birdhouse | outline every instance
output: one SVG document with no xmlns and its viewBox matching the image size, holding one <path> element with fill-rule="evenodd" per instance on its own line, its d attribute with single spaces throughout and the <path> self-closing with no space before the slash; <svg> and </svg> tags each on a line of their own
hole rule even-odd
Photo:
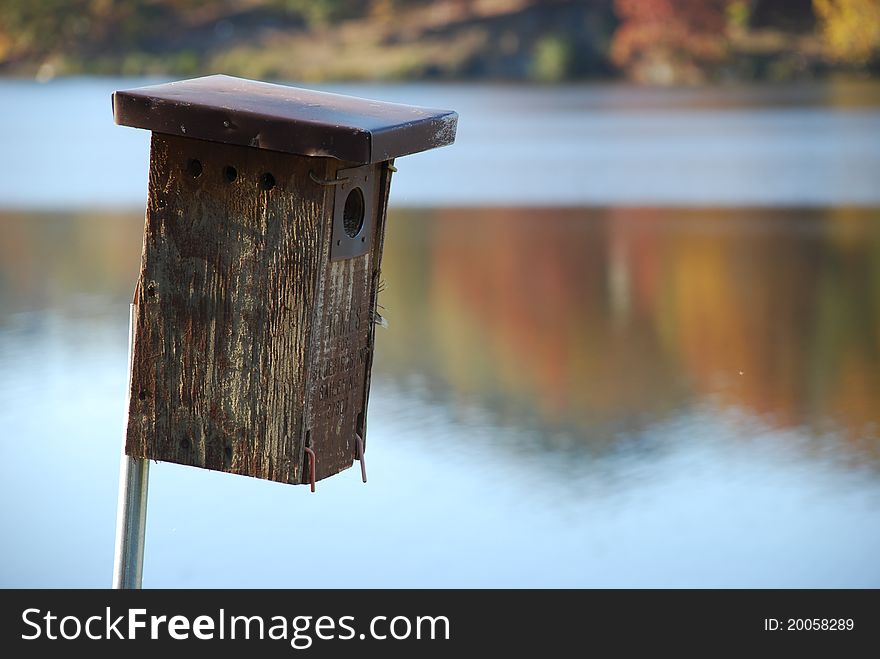
<svg viewBox="0 0 880 659">
<path fill-rule="evenodd" d="M 393 104 L 222 76 L 211 76 L 113 93 L 115 123 L 152 130 L 148 195 L 141 267 L 134 298 L 134 320 L 125 451 L 130 457 L 178 463 L 292 484 L 311 483 L 345 470 L 363 457 L 386 212 L 394 158 L 453 143 L 457 122 L 456 112 Z"/>
</svg>

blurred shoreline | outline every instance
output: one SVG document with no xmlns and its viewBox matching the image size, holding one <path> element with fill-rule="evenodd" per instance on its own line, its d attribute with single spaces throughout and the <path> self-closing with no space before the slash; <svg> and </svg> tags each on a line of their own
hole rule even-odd
<svg viewBox="0 0 880 659">
<path fill-rule="evenodd" d="M 45 80 L 76 74 L 192 76 L 220 71 L 249 78 L 298 80 L 306 82 L 369 81 L 527 81 L 549 83 L 622 80 L 657 86 L 759 81 L 772 82 L 818 80 L 842 74 L 857 78 L 876 77 L 880 69 L 880 31 L 871 23 L 880 22 L 880 4 L 875 0 L 840 0 L 830 11 L 822 0 L 799 0 L 783 3 L 760 0 L 646 0 L 636 3 L 619 0 L 437 0 L 220 0 L 208 3 L 195 0 L 135 0 L 123 4 L 71 0 L 59 6 L 27 0 L 7 0 L 0 9 L 0 74 Z"/>
</svg>

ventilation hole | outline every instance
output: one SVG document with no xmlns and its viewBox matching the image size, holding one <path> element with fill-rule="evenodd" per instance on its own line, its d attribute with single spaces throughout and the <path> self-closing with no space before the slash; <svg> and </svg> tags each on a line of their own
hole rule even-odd
<svg viewBox="0 0 880 659">
<path fill-rule="evenodd" d="M 138 398 L 142 401 L 146 400 L 148 396 L 148 392 L 145 390 L 140 390 L 138 394 Z"/>
<path fill-rule="evenodd" d="M 158 199 L 156 203 L 158 209 L 164 209 L 166 206 L 166 201 L 163 199 Z"/>
<path fill-rule="evenodd" d="M 187 171 L 193 178 L 197 178 L 201 176 L 203 170 L 202 163 L 197 159 L 190 159 L 187 164 Z"/>
<path fill-rule="evenodd" d="M 363 226 L 364 220 L 364 199 L 363 194 L 360 188 L 355 187 L 349 193 L 346 199 L 343 211 L 343 223 L 345 234 L 351 238 L 356 237 L 360 232 Z"/>
<path fill-rule="evenodd" d="M 262 189 L 267 191 L 272 189 L 275 185 L 275 179 L 272 174 L 267 172 L 262 175 L 260 179 L 260 186 Z"/>
<path fill-rule="evenodd" d="M 235 167 L 231 166 L 226 166 L 224 170 L 224 177 L 226 181 L 231 183 L 235 181 L 237 177 L 237 171 Z"/>
<path fill-rule="evenodd" d="M 180 445 L 181 449 L 185 450 L 189 450 L 190 446 L 190 441 L 188 437 L 182 437 L 180 440 Z"/>
<path fill-rule="evenodd" d="M 147 286 L 146 291 L 148 297 L 154 297 L 156 294 L 156 289 L 155 285 L 151 283 Z"/>
</svg>

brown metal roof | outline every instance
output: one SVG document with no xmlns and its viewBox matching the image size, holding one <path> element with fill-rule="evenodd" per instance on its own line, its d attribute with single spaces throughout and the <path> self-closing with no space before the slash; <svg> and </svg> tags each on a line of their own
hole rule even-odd
<svg viewBox="0 0 880 659">
<path fill-rule="evenodd" d="M 325 156 L 358 163 L 374 163 L 450 144 L 454 141 L 458 115 L 454 111 L 433 109 L 382 102 L 220 75 L 204 77 L 120 91 L 112 94 L 115 123 L 158 132 L 310 156 Z"/>
</svg>

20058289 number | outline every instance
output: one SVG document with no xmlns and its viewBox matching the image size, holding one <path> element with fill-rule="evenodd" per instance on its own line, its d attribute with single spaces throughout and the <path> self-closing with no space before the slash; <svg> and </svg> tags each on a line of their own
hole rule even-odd
<svg viewBox="0 0 880 659">
<path fill-rule="evenodd" d="M 854 627 L 854 619 L 827 619 L 823 618 L 801 619 L 787 618 L 786 629 L 788 630 L 807 631 L 811 630 L 832 631 L 851 631 Z"/>
</svg>

